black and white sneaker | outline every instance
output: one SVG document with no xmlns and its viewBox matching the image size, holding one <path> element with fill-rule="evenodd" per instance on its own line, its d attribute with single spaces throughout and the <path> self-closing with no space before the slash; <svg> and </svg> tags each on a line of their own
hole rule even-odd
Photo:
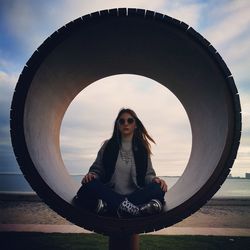
<svg viewBox="0 0 250 250">
<path fill-rule="evenodd" d="M 125 199 L 120 205 L 117 211 L 118 217 L 122 218 L 126 217 L 130 217 L 139 216 L 140 212 L 139 207 L 135 205 L 129 201 L 128 201 L 126 197 Z"/>
<path fill-rule="evenodd" d="M 140 215 L 144 216 L 149 215 L 153 215 L 161 212 L 163 207 L 162 203 L 158 200 L 156 199 L 152 199 L 150 202 L 140 206 Z"/>
</svg>

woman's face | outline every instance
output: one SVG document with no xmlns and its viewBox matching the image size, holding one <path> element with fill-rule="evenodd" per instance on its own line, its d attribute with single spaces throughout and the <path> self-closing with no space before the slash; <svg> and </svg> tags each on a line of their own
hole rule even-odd
<svg viewBox="0 0 250 250">
<path fill-rule="evenodd" d="M 118 122 L 118 127 L 121 133 L 122 137 L 125 137 L 132 136 L 136 127 L 136 122 L 134 118 L 128 113 L 124 113 L 119 117 Z"/>
</svg>

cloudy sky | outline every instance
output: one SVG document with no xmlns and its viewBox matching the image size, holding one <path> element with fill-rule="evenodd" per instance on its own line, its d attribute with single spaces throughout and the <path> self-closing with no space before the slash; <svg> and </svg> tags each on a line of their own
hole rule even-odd
<svg viewBox="0 0 250 250">
<path fill-rule="evenodd" d="M 246 0 L 237 1 L 223 0 L 219 1 L 213 0 L 208 1 L 194 0 L 178 1 L 156 0 L 152 1 L 136 0 L 91 0 L 57 0 L 51 1 L 21 0 L 0 0 L 0 140 L 0 173 L 13 172 L 20 172 L 13 153 L 9 133 L 9 113 L 12 96 L 17 80 L 25 64 L 37 47 L 51 34 L 65 24 L 83 15 L 100 10 L 120 7 L 143 8 L 163 13 L 185 22 L 205 37 L 218 51 L 225 61 L 233 75 L 240 95 L 241 101 L 243 121 L 243 127 L 241 143 L 232 172 L 232 176 L 244 176 L 246 172 L 250 172 L 250 32 L 250 2 Z M 164 87 L 150 79 L 144 77 L 132 75 L 120 75 L 106 78 L 92 84 L 81 92 L 72 103 L 65 115 L 62 125 L 60 138 L 62 155 L 66 166 L 70 173 L 85 173 L 93 161 L 102 142 L 111 135 L 114 118 L 121 107 L 129 107 L 135 110 L 151 135 L 157 143 L 153 148 L 154 154 L 152 158 L 154 167 L 159 175 L 181 175 L 187 164 L 191 148 L 191 132 L 189 122 L 183 107 L 175 96 Z M 172 117 L 171 121 L 164 118 Z"/>
</svg>

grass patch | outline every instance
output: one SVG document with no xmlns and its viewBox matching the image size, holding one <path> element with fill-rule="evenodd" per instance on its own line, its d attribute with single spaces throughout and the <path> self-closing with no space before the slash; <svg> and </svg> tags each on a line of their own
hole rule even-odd
<svg viewBox="0 0 250 250">
<path fill-rule="evenodd" d="M 43 249 L 50 250 L 50 249 L 57 250 L 76 250 L 80 249 L 91 250 L 104 250 L 108 249 L 108 237 L 95 234 L 75 234 L 47 233 L 3 232 L 0 235 L 0 250 L 45 250 Z M 235 237 L 213 236 L 168 236 L 146 235 L 142 235 L 140 238 L 140 250 L 201 250 L 215 250 L 219 249 L 234 250 L 245 250 L 249 249 L 250 243 L 250 237 Z"/>
<path fill-rule="evenodd" d="M 141 250 L 153 250 L 157 249 L 162 250 L 216 250 L 221 249 L 230 250 L 245 250 L 249 249 L 250 241 L 250 237 L 236 237 L 214 236 L 156 236 L 158 235 L 152 236 L 148 235 L 146 236 L 141 236 L 140 238 Z"/>
<path fill-rule="evenodd" d="M 23 232 L 19 233 L 19 232 L 8 232 L 0 234 L 0 240 L 1 244 L 0 249 L 3 250 L 22 250 L 45 250 L 43 249 L 50 250 L 50 249 L 57 250 L 80 250 L 84 249 L 95 250 L 108 249 L 108 237 L 100 235 L 94 234 L 74 234 L 52 233 L 29 233 Z"/>
</svg>

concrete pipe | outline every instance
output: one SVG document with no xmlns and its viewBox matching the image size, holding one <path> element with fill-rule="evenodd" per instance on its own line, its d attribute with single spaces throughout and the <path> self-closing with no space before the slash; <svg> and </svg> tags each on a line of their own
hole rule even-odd
<svg viewBox="0 0 250 250">
<path fill-rule="evenodd" d="M 211 44 L 186 24 L 163 14 L 137 9 L 112 9 L 93 13 L 79 18 L 63 27 L 50 36 L 34 53 L 20 75 L 13 98 L 11 114 L 11 134 L 14 151 L 18 162 L 27 180 L 40 197 L 54 210 L 72 222 L 89 230 L 108 235 L 119 233 L 132 234 L 161 229 L 180 221 L 196 211 L 214 195 L 226 178 L 233 164 L 239 146 L 241 126 L 241 113 L 239 97 L 232 75 L 223 60 Z M 90 84 L 100 79 L 117 74 L 134 74 L 151 78 L 168 88 L 180 101 L 185 109 L 190 121 L 192 133 L 192 148 L 190 158 L 183 174 L 166 195 L 166 210 L 161 214 L 144 218 L 122 219 L 101 216 L 79 209 L 72 204 L 72 200 L 77 191 L 79 185 L 73 181 L 66 169 L 60 153 L 59 136 L 62 119 L 68 107 L 77 94 Z"/>
</svg>

